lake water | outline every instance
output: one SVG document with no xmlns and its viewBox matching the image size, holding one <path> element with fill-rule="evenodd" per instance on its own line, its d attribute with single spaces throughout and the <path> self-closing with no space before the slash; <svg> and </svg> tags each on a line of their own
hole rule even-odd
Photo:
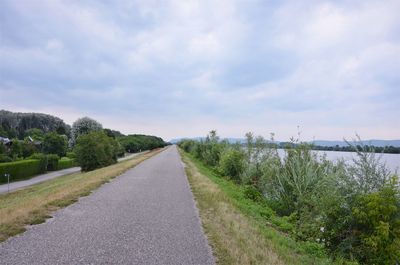
<svg viewBox="0 0 400 265">
<path fill-rule="evenodd" d="M 387 168 L 393 173 L 397 171 L 399 174 L 400 170 L 400 154 L 376 154 L 375 153 L 376 157 L 380 157 L 380 161 L 381 163 L 385 163 Z M 327 159 L 332 161 L 336 161 L 340 159 L 344 159 L 346 161 L 350 161 L 354 158 L 357 158 L 357 154 L 354 152 L 349 152 L 329 151 L 312 151 L 318 154 L 318 156 L 325 154 L 326 154 Z M 280 157 L 284 157 L 285 153 L 283 149 L 278 149 L 278 154 L 279 152 Z"/>
</svg>

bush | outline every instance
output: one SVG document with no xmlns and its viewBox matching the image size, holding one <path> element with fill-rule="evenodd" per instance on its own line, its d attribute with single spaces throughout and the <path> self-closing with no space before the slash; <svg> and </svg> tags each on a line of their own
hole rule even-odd
<svg viewBox="0 0 400 265">
<path fill-rule="evenodd" d="M 76 158 L 76 154 L 73 152 L 67 152 L 66 155 L 67 158 L 74 159 Z"/>
<path fill-rule="evenodd" d="M 83 171 L 88 171 L 93 170 L 97 168 L 103 167 L 117 162 L 117 153 L 116 144 L 115 140 L 109 137 L 102 131 L 96 131 L 83 135 L 78 138 L 75 150 L 76 155 L 78 164 L 80 165 Z"/>
<path fill-rule="evenodd" d="M 47 156 L 41 153 L 35 153 L 28 158 L 30 159 L 39 160 L 40 162 L 40 169 L 41 169 L 40 173 L 43 173 L 47 171 L 47 167 L 48 161 Z"/>
<path fill-rule="evenodd" d="M 71 159 L 67 157 L 62 157 L 64 158 L 61 158 L 58 162 L 57 170 L 60 170 L 73 167 L 76 166 L 75 160 L 73 159 Z"/>
<path fill-rule="evenodd" d="M 60 157 L 64 156 L 66 154 L 67 146 L 67 141 L 66 136 L 62 136 L 58 134 L 55 132 L 50 132 L 45 135 L 43 142 L 43 152 L 46 154 L 55 154 L 59 156 Z"/>
<path fill-rule="evenodd" d="M 23 160 L 14 162 L 2 163 L 0 165 L 0 183 L 6 183 L 8 179 L 4 177 L 4 174 L 10 174 L 10 181 L 13 181 L 26 179 L 35 175 L 42 173 L 42 166 L 41 161 L 32 159 L 28 159 L 30 160 Z"/>
<path fill-rule="evenodd" d="M 228 176 L 237 182 L 241 182 L 241 175 L 243 172 L 245 168 L 245 155 L 243 151 L 239 149 L 233 148 L 229 149 L 223 153 L 220 162 L 220 169 L 221 173 L 227 176 Z"/>
<path fill-rule="evenodd" d="M 53 171 L 58 169 L 59 156 L 54 154 L 50 154 L 48 155 L 47 156 L 47 171 Z"/>
<path fill-rule="evenodd" d="M 12 162 L 12 158 L 11 158 L 8 156 L 4 154 L 0 154 L 0 163 L 8 162 Z"/>
</svg>

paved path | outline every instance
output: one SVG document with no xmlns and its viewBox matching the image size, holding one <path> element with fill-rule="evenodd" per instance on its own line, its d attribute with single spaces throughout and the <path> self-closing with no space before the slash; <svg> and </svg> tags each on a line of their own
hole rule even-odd
<svg viewBox="0 0 400 265">
<path fill-rule="evenodd" d="M 4 184 L 0 185 L 0 194 L 14 191 L 19 189 L 39 183 L 48 180 L 56 178 L 62 176 L 78 172 L 80 171 L 80 167 L 74 167 L 43 174 L 39 175 L 30 179 L 20 181 L 12 182 L 10 184 L 8 188 L 8 184 Z M 125 160 L 130 159 L 140 154 L 147 152 L 146 150 L 145 152 L 132 154 L 118 159 L 118 163 Z"/>
<path fill-rule="evenodd" d="M 184 171 L 180 158 L 175 146 L 171 146 L 166 150 L 142 163 L 100 188 L 89 196 L 83 198 L 77 203 L 59 211 L 50 219 L 46 223 L 33 226 L 24 234 L 12 238 L 0 244 L 0 264 L 42 264 L 162 264 L 203 265 L 214 264 L 214 260 L 202 230 L 196 207 Z"/>
</svg>

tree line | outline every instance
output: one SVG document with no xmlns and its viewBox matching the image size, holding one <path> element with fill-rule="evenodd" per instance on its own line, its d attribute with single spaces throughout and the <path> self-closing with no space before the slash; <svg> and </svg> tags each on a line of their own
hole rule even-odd
<svg viewBox="0 0 400 265">
<path fill-rule="evenodd" d="M 112 164 L 117 162 L 117 158 L 125 155 L 125 153 L 131 153 L 163 147 L 167 144 L 160 138 L 155 136 L 141 135 L 125 135 L 118 131 L 105 128 L 97 121 L 88 117 L 84 117 L 77 120 L 70 126 L 66 124 L 60 119 L 51 115 L 36 113 L 13 113 L 8 111 L 0 110 L 0 163 L 20 161 L 26 159 L 38 159 L 39 154 L 47 156 L 47 161 L 58 159 L 65 157 L 63 160 L 65 165 L 67 164 L 66 159 L 74 160 L 85 171 L 91 170 Z M 68 161 L 68 165 L 73 166 L 72 162 Z"/>
</svg>

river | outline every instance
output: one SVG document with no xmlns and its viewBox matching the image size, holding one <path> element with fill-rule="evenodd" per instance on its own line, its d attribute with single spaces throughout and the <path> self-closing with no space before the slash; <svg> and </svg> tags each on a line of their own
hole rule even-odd
<svg viewBox="0 0 400 265">
<path fill-rule="evenodd" d="M 380 157 L 380 162 L 386 164 L 386 166 L 391 172 L 395 173 L 395 172 L 399 173 L 400 171 L 400 154 L 382 154 L 378 153 L 380 154 L 376 154 L 375 153 L 376 157 Z M 336 161 L 343 158 L 346 161 L 352 161 L 353 158 L 357 158 L 357 154 L 354 152 L 349 152 L 329 151 L 312 151 L 318 154 L 318 156 L 322 156 L 320 155 L 326 154 L 327 159 L 332 161 Z M 278 154 L 279 152 L 280 157 L 284 157 L 285 154 L 284 149 L 278 149 Z"/>
</svg>

